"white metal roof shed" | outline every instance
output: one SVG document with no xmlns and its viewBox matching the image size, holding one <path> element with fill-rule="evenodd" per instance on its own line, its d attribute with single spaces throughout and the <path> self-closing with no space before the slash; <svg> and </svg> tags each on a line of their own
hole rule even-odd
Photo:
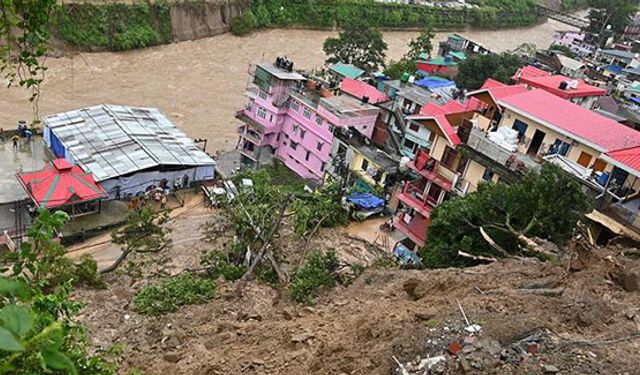
<svg viewBox="0 0 640 375">
<path fill-rule="evenodd" d="M 66 158 L 75 163 L 82 165 L 84 169 L 93 174 L 98 182 L 152 168 L 178 166 L 190 167 L 215 165 L 215 161 L 198 147 L 188 136 L 179 129 L 156 108 L 141 108 L 116 105 L 100 105 L 44 117 L 45 137 L 50 148 L 53 136 L 64 146 Z"/>
</svg>

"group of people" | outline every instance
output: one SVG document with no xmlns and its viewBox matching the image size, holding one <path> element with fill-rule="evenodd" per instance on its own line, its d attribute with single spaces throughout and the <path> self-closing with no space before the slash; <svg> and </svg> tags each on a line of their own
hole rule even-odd
<svg viewBox="0 0 640 375">
<path fill-rule="evenodd" d="M 19 147 L 19 143 L 20 139 L 25 139 L 27 143 L 30 141 L 33 136 L 33 132 L 29 129 L 25 121 L 19 121 L 17 128 L 17 133 L 11 137 L 12 144 L 14 151 L 17 151 Z M 5 134 L 5 130 L 2 128 L 0 128 L 0 138 L 2 141 L 6 140 Z"/>
</svg>

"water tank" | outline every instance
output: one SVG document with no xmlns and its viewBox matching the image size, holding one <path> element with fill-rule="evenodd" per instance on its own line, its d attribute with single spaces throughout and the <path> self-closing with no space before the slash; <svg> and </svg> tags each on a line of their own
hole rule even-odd
<svg viewBox="0 0 640 375">
<path fill-rule="evenodd" d="M 406 171 L 408 168 L 408 163 L 410 163 L 411 159 L 408 157 L 404 156 L 400 159 L 399 166 L 400 170 L 402 171 Z"/>
<path fill-rule="evenodd" d="M 609 178 L 609 172 L 603 172 L 599 175 L 597 179 L 597 183 L 602 186 L 605 186 Z"/>
<path fill-rule="evenodd" d="M 402 81 L 400 82 L 407 83 L 409 81 L 410 75 L 410 74 L 406 72 L 404 73 L 403 73 L 400 80 Z"/>
</svg>

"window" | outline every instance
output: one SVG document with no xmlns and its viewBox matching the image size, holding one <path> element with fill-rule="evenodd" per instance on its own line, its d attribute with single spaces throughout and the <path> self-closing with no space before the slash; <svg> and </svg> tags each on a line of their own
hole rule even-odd
<svg viewBox="0 0 640 375">
<path fill-rule="evenodd" d="M 513 125 L 512 128 L 513 129 L 519 132 L 518 133 L 519 138 L 523 138 L 525 135 L 526 131 L 529 125 L 519 120 L 515 120 Z"/>
<path fill-rule="evenodd" d="M 367 159 L 363 159 L 362 163 L 361 168 L 363 171 L 367 171 L 369 164 L 368 160 Z"/>
<path fill-rule="evenodd" d="M 270 115 L 270 117 L 269 122 L 273 123 L 274 118 L 273 115 Z"/>
<path fill-rule="evenodd" d="M 420 126 L 416 123 L 412 121 L 411 121 L 409 125 L 409 129 L 414 132 L 418 132 L 420 128 Z"/>
<path fill-rule="evenodd" d="M 492 170 L 488 169 L 486 169 L 484 173 L 482 178 L 486 181 L 490 181 L 493 179 L 494 173 Z"/>
<path fill-rule="evenodd" d="M 281 141 L 280 140 L 281 133 L 278 133 L 276 139 L 277 142 Z"/>
<path fill-rule="evenodd" d="M 317 125 L 321 126 L 323 123 L 323 118 L 319 116 L 316 116 L 315 120 Z"/>
<path fill-rule="evenodd" d="M 299 126 L 300 125 L 294 124 L 293 127 L 293 131 L 292 129 L 293 134 L 296 134 L 298 130 Z"/>
<path fill-rule="evenodd" d="M 306 151 L 305 160 L 308 161 L 309 161 L 311 153 L 309 152 L 311 151 Z"/>
<path fill-rule="evenodd" d="M 303 116 L 308 119 L 312 118 L 311 117 L 311 110 L 308 108 L 304 108 Z"/>
<path fill-rule="evenodd" d="M 259 90 L 258 95 L 261 99 L 266 100 L 267 98 L 267 93 L 261 90 Z"/>
<path fill-rule="evenodd" d="M 297 101 L 293 100 L 291 102 L 291 107 L 294 111 L 298 112 L 299 110 L 299 105 Z"/>
<path fill-rule="evenodd" d="M 266 110 L 264 108 L 260 107 L 259 107 L 257 111 L 257 116 L 263 119 L 266 119 Z"/>
<path fill-rule="evenodd" d="M 333 133 L 334 129 L 334 126 L 332 124 L 328 124 L 328 131 L 331 133 Z"/>
<path fill-rule="evenodd" d="M 326 166 L 326 162 L 322 162 L 320 170 L 323 171 L 324 171 Z"/>
<path fill-rule="evenodd" d="M 549 154 L 558 154 L 564 156 L 566 156 L 569 152 L 571 146 L 570 143 L 564 142 L 564 141 L 560 139 L 556 139 L 556 140 L 549 150 Z"/>
<path fill-rule="evenodd" d="M 325 145 L 321 142 L 318 142 L 317 145 L 317 149 L 318 151 L 322 151 L 323 145 Z"/>
<path fill-rule="evenodd" d="M 452 148 L 448 146 L 446 146 L 442 157 L 442 164 L 450 169 L 453 169 L 458 155 L 458 152 Z"/>
<path fill-rule="evenodd" d="M 410 149 L 410 150 L 414 151 L 416 147 L 416 143 L 408 139 L 405 139 L 404 143 L 403 143 L 405 148 Z"/>
<path fill-rule="evenodd" d="M 306 135 L 306 130 L 302 130 L 301 128 L 300 134 L 300 138 L 303 139 L 304 139 L 305 133 Z"/>
<path fill-rule="evenodd" d="M 297 148 L 298 143 L 293 141 L 291 141 L 290 144 L 290 146 L 292 150 L 296 150 Z"/>
</svg>

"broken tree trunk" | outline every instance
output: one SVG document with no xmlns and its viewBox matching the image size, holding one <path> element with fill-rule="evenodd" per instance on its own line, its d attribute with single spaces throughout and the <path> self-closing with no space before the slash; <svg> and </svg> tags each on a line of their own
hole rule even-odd
<svg viewBox="0 0 640 375">
<path fill-rule="evenodd" d="M 551 257 L 555 257 L 558 255 L 544 249 L 544 248 L 530 238 L 522 234 L 517 234 L 517 238 L 526 245 L 527 251 L 536 253 Z"/>
<path fill-rule="evenodd" d="M 127 248 L 123 249 L 121 254 L 116 260 L 113 264 L 99 271 L 99 274 L 103 274 L 111 272 L 117 269 L 119 266 L 127 257 L 132 251 L 128 246 Z"/>
<path fill-rule="evenodd" d="M 458 256 L 475 260 L 482 261 L 493 262 L 497 262 L 497 258 L 486 257 L 478 255 L 473 255 L 462 251 L 458 251 Z"/>
<path fill-rule="evenodd" d="M 264 237 L 261 235 L 262 231 L 260 228 L 254 227 L 254 229 L 263 242 L 261 247 L 256 255 L 252 261 L 248 269 L 242 277 L 241 280 L 252 280 L 255 269 L 267 250 L 270 246 L 271 241 L 275 233 L 278 229 L 281 223 L 284 216 L 286 210 L 292 200 L 293 195 L 289 194 L 286 199 L 280 211 L 278 218 L 273 226 L 270 231 L 267 237 Z M 278 272 L 279 267 L 274 267 L 274 271 Z M 252 224 L 253 222 L 251 219 L 250 221 Z M 280 273 L 279 276 L 280 279 Z"/>
</svg>

